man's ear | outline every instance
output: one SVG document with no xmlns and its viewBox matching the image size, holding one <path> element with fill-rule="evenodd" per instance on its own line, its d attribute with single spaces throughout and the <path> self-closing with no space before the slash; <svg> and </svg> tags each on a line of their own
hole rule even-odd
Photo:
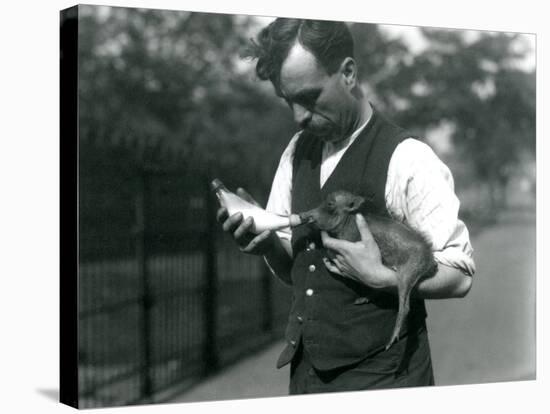
<svg viewBox="0 0 550 414">
<path fill-rule="evenodd" d="M 344 81 L 346 85 L 350 90 L 354 88 L 356 84 L 357 80 L 357 66 L 355 60 L 350 57 L 346 57 L 342 62 L 340 66 L 340 71 L 342 74 Z"/>
<path fill-rule="evenodd" d="M 361 207 L 365 201 L 365 198 L 361 196 L 354 196 L 353 198 L 348 205 L 348 211 L 351 213 L 356 213 Z"/>
</svg>

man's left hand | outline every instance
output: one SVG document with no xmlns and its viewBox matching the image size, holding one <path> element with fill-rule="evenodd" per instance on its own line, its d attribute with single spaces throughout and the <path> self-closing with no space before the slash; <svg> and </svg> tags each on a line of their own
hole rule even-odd
<svg viewBox="0 0 550 414">
<path fill-rule="evenodd" d="M 323 243 L 326 248 L 334 251 L 336 255 L 334 259 L 323 258 L 325 265 L 329 271 L 352 279 L 363 283 L 373 288 L 380 289 L 386 289 L 391 288 L 397 285 L 396 273 L 382 264 L 380 251 L 364 218 L 361 214 L 356 214 L 356 223 L 361 236 L 361 240 L 357 242 L 351 242 L 330 237 L 325 231 L 321 233 Z"/>
</svg>

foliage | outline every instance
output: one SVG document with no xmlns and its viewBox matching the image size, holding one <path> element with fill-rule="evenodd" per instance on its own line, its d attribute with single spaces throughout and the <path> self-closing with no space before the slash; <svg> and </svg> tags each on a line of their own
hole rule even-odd
<svg viewBox="0 0 550 414">
<path fill-rule="evenodd" d="M 162 164 L 167 156 L 175 154 L 179 164 L 191 174 L 207 170 L 228 180 L 243 183 L 256 181 L 258 177 L 266 178 L 272 174 L 276 165 L 274 146 L 278 143 L 282 146 L 292 132 L 291 120 L 268 89 L 256 87 L 251 79 L 250 68 L 244 69 L 237 55 L 247 40 L 245 36 L 252 23 L 251 17 L 228 15 L 142 9 L 80 6 L 79 87 L 80 140 L 102 146 L 121 146 L 128 149 L 128 154 L 142 162 Z M 247 163 L 248 172 L 240 168 L 244 159 Z"/>
<path fill-rule="evenodd" d="M 402 125 L 422 134 L 445 125 L 451 129 L 451 141 L 454 158 L 470 171 L 470 178 L 490 185 L 493 207 L 504 202 L 504 189 L 524 163 L 535 159 L 535 73 L 520 68 L 518 64 L 528 51 L 522 37 L 516 34 L 433 29 L 421 29 L 428 47 L 420 53 L 413 55 L 401 44 L 385 37 L 373 27 L 360 25 L 364 40 L 358 46 L 366 45 L 358 56 L 361 65 L 368 68 L 366 82 L 374 94 L 374 99 Z M 377 51 L 385 55 L 389 53 L 391 57 L 381 60 Z M 374 77 L 374 82 L 368 79 L 369 71 Z"/>
<path fill-rule="evenodd" d="M 252 62 L 241 61 L 238 56 L 244 44 L 259 29 L 253 17 L 189 12 L 87 6 L 80 6 L 79 69 L 80 140 L 94 145 L 121 146 L 140 162 L 162 162 L 169 155 L 190 174 L 200 170 L 223 178 L 228 184 L 246 186 L 264 202 L 280 154 L 295 130 L 288 110 L 274 95 L 269 84 L 255 79 Z M 369 99 L 382 111 L 402 125 L 423 136 L 443 125 L 451 131 L 451 152 L 458 170 L 469 171 L 470 179 L 487 183 L 494 189 L 503 188 L 525 161 L 535 159 L 535 74 L 518 68 L 516 64 L 528 51 L 521 44 L 522 37 L 514 34 L 432 29 L 421 29 L 428 47 L 416 54 L 403 39 L 388 36 L 380 26 L 372 24 L 350 24 L 355 43 L 361 78 Z"/>
</svg>

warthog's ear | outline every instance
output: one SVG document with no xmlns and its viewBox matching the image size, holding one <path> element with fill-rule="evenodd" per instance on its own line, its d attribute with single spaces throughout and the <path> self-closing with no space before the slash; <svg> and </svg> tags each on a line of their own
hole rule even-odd
<svg viewBox="0 0 550 414">
<path fill-rule="evenodd" d="M 347 206 L 347 211 L 351 213 L 356 213 L 360 208 L 365 201 L 364 197 L 360 196 L 353 196 L 353 197 L 349 202 Z"/>
</svg>

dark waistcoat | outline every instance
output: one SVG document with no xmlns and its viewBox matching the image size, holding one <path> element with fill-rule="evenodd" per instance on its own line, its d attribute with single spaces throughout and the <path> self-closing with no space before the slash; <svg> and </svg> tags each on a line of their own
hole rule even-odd
<svg viewBox="0 0 550 414">
<path fill-rule="evenodd" d="M 280 356 L 276 366 L 280 367 L 290 362 L 301 339 L 314 367 L 321 370 L 327 370 L 354 363 L 382 350 L 392 334 L 397 312 L 397 296 L 372 289 L 365 285 L 332 273 L 327 270 L 322 260 L 326 255 L 321 242 L 319 233 L 306 225 L 293 230 L 292 242 L 294 257 L 292 272 L 293 300 L 285 335 L 288 344 Z M 335 169 L 324 185 L 320 189 L 320 167 L 322 156 L 322 142 L 314 137 L 302 134 L 298 140 L 294 155 L 292 193 L 292 209 L 294 213 L 309 210 L 318 206 L 329 193 L 338 190 L 346 190 L 363 196 L 366 200 L 363 211 L 388 216 L 385 201 L 385 188 L 389 161 L 396 146 L 405 138 L 412 136 L 374 112 L 367 126 L 346 151 Z M 410 313 L 401 335 L 423 326 L 426 315 L 423 300 L 412 300 Z"/>
</svg>

